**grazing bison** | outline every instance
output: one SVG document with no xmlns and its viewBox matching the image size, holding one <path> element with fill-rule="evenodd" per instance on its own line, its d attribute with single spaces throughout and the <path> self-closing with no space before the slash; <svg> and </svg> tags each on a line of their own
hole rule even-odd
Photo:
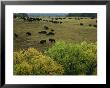
<svg viewBox="0 0 110 88">
<path fill-rule="evenodd" d="M 80 20 L 80 18 L 77 18 L 77 20 Z"/>
<path fill-rule="evenodd" d="M 49 40 L 51 43 L 56 41 L 54 40 L 56 39 L 49 39 Z"/>
<path fill-rule="evenodd" d="M 58 21 L 54 21 L 51 23 L 55 23 L 56 24 L 60 22 Z"/>
<path fill-rule="evenodd" d="M 35 18 L 35 20 L 39 21 L 43 20 L 40 18 Z"/>
<path fill-rule="evenodd" d="M 29 18 L 28 16 L 27 21 L 30 22 L 35 21 L 35 18 L 30 18 L 32 17 Z"/>
<path fill-rule="evenodd" d="M 46 34 L 48 35 L 54 35 L 56 33 L 50 32 L 48 33 Z"/>
<path fill-rule="evenodd" d="M 26 32 L 27 37 L 28 36 L 31 36 L 31 33 L 30 32 Z"/>
<path fill-rule="evenodd" d="M 21 19 L 24 19 L 22 20 L 27 21 L 27 17 L 21 17 Z"/>
<path fill-rule="evenodd" d="M 29 22 L 35 21 L 39 21 L 43 19 L 39 18 L 28 17 L 26 20 Z"/>
<path fill-rule="evenodd" d="M 37 33 L 41 34 L 46 34 L 48 32 L 44 31 L 41 31 Z"/>
<path fill-rule="evenodd" d="M 42 40 L 41 39 L 40 44 L 42 44 L 46 43 L 46 40 Z"/>
<path fill-rule="evenodd" d="M 90 23 L 89 26 L 92 26 Z"/>
<path fill-rule="evenodd" d="M 96 19 L 93 17 L 91 17 L 91 19 Z"/>
<path fill-rule="evenodd" d="M 54 31 L 52 28 L 51 31 Z"/>
<path fill-rule="evenodd" d="M 60 24 L 62 23 L 61 21 Z"/>
<path fill-rule="evenodd" d="M 14 37 L 18 38 L 17 37 L 19 36 L 15 33 L 14 32 Z"/>
<path fill-rule="evenodd" d="M 92 25 L 95 27 L 97 27 L 97 25 Z"/>
<path fill-rule="evenodd" d="M 44 29 L 46 30 L 50 29 L 46 26 L 44 26 Z"/>
<path fill-rule="evenodd" d="M 85 24 L 81 23 L 79 24 L 82 26 Z"/>
</svg>

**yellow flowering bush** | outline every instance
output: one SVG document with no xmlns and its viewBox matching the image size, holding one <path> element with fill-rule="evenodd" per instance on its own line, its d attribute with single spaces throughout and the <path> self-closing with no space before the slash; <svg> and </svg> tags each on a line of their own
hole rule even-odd
<svg viewBox="0 0 110 88">
<path fill-rule="evenodd" d="M 22 50 L 18 52 L 14 52 L 14 75 L 60 75 L 64 73 L 64 71 L 62 65 L 59 64 L 55 61 L 49 57 L 44 55 L 40 52 L 33 48 L 30 48 L 26 50 Z"/>
</svg>

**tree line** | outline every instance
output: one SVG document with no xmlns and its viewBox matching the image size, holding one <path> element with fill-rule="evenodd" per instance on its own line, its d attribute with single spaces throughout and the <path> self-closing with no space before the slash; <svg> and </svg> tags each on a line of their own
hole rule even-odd
<svg viewBox="0 0 110 88">
<path fill-rule="evenodd" d="M 65 16 L 68 17 L 92 17 L 97 18 L 97 14 L 95 13 L 69 13 Z M 14 18 L 19 17 L 28 17 L 28 14 L 26 13 L 14 13 Z"/>
<path fill-rule="evenodd" d="M 67 14 L 67 17 L 92 17 L 96 18 L 97 16 L 97 14 L 95 13 L 71 13 Z"/>
</svg>

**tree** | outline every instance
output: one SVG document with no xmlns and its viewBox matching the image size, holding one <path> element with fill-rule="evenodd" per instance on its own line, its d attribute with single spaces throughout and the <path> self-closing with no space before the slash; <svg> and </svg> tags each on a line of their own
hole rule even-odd
<svg viewBox="0 0 110 88">
<path fill-rule="evenodd" d="M 26 13 L 14 13 L 14 18 L 20 17 L 21 18 L 28 17 L 28 14 Z"/>
</svg>

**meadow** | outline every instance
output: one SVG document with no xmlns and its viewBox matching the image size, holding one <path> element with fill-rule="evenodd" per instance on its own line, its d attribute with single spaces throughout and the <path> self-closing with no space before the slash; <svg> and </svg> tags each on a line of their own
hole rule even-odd
<svg viewBox="0 0 110 88">
<path fill-rule="evenodd" d="M 14 23 L 14 33 L 17 33 L 18 34 L 18 38 L 14 39 L 14 50 L 19 50 L 17 49 L 24 48 L 22 49 L 26 48 L 33 47 L 37 48 L 41 50 L 45 50 L 43 49 L 50 46 L 48 42 L 49 37 L 50 38 L 54 38 L 57 41 L 64 40 L 66 42 L 79 42 L 86 41 L 90 43 L 90 42 L 92 43 L 96 42 L 97 38 L 97 32 L 96 27 L 92 26 L 89 26 L 89 24 L 94 25 L 96 25 L 96 19 L 91 19 L 89 18 L 85 19 L 75 20 L 74 16 L 73 19 L 68 19 L 68 16 L 67 18 L 62 20 L 63 23 L 61 24 L 56 24 L 48 22 L 43 21 L 37 22 L 38 21 L 34 22 L 25 22 L 22 20 L 18 20 L 20 19 L 16 20 L 15 18 Z M 37 32 L 44 30 L 44 26 L 48 26 L 50 28 L 46 31 L 51 31 L 49 30 L 54 29 L 55 35 L 53 36 L 47 36 L 44 34 L 40 34 Z M 43 47 L 40 43 L 39 45 L 39 41 L 43 39 L 47 40 L 47 44 L 43 45 Z M 31 32 L 32 35 L 30 36 L 26 36 L 26 32 Z M 49 20 L 49 18 L 43 17 L 43 19 L 45 19 Z M 82 26 L 79 24 L 81 23 L 85 24 Z"/>
<path fill-rule="evenodd" d="M 14 26 L 14 32 L 18 36 L 14 36 L 14 75 L 96 75 L 97 73 L 97 27 L 97 23 L 96 18 L 84 17 L 66 17 L 63 19 L 65 17 L 60 17 L 61 19 L 57 19 L 58 22 L 63 22 L 61 23 L 53 23 L 48 21 L 52 19 L 53 18 L 59 18 L 57 17 L 46 17 L 41 16 L 40 19 L 43 19 L 40 21 L 35 21 L 29 22 L 22 19 L 17 18 L 13 20 Z M 47 33 L 51 32 L 55 34 L 53 35 L 49 35 L 38 33 L 42 31 L 46 31 Z M 46 42 L 41 44 L 40 40 L 46 40 Z M 49 41 L 49 39 L 54 39 L 54 42 Z M 49 28 L 46 29 L 45 26 Z"/>
</svg>

